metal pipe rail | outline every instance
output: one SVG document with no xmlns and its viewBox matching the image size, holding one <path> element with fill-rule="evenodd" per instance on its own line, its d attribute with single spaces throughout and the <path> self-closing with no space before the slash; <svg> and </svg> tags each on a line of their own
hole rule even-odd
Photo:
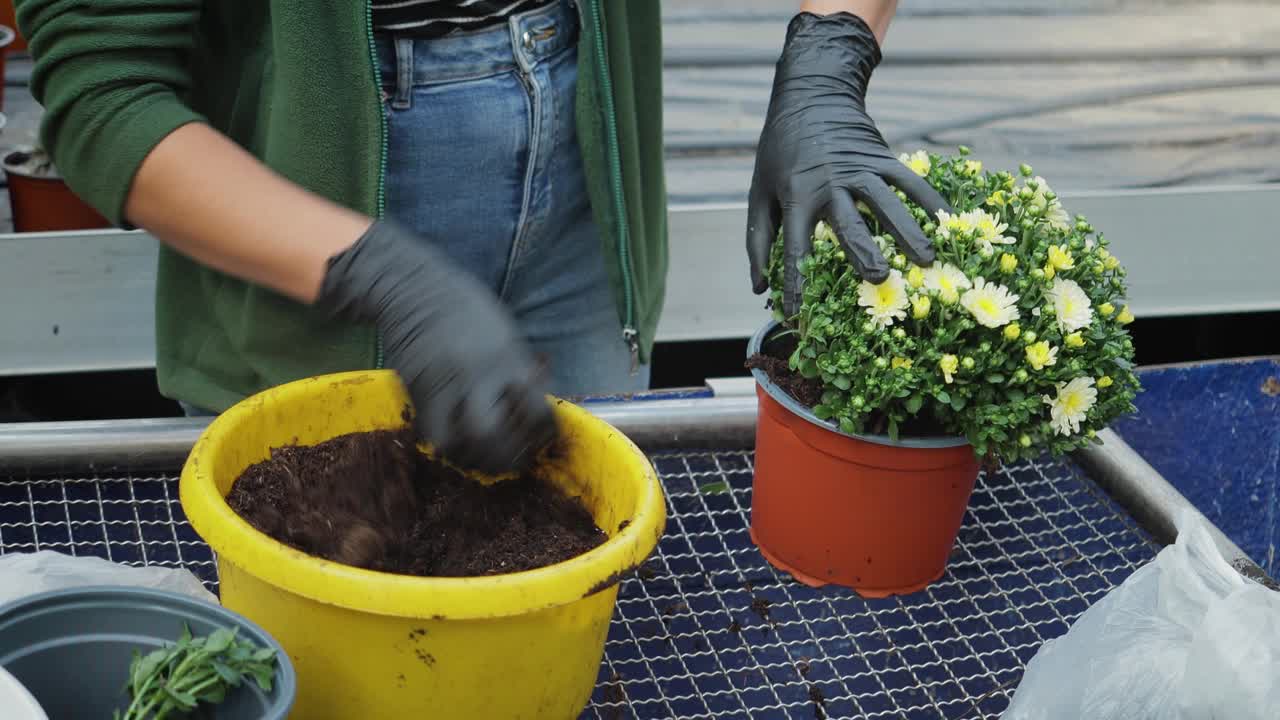
<svg viewBox="0 0 1280 720">
<path fill-rule="evenodd" d="M 97 473 L 179 468 L 209 421 L 203 418 L 160 419 L 0 424 L 0 473 L 92 472 Z M 672 450 L 712 448 L 724 450 L 750 449 L 754 444 L 757 400 L 736 384 L 729 384 L 724 396 L 688 399 L 592 402 L 584 406 L 631 438 L 640 448 Z M 1096 483 L 1116 499 L 1159 543 L 1170 544 L 1177 537 L 1176 520 L 1185 509 L 1204 517 L 1193 505 L 1120 437 L 1108 429 L 1099 435 L 1101 442 L 1079 451 L 1074 459 Z M 1269 582 L 1267 574 L 1239 547 L 1206 519 L 1222 554 L 1246 576 Z"/>
</svg>

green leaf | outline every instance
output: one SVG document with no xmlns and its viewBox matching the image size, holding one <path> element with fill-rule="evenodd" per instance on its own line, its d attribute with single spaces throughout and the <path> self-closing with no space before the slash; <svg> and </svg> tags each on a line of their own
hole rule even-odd
<svg viewBox="0 0 1280 720">
<path fill-rule="evenodd" d="M 905 409 L 910 413 L 914 415 L 922 408 L 924 397 L 918 394 L 914 394 L 905 402 Z"/>
<path fill-rule="evenodd" d="M 802 376 L 807 379 L 814 379 L 818 377 L 820 373 L 814 360 L 809 358 L 803 358 L 800 364 L 799 371 Z"/>
<path fill-rule="evenodd" d="M 215 655 L 222 653 L 230 647 L 235 639 L 235 631 L 225 628 L 220 628 L 209 635 L 205 643 L 205 651 Z"/>
<path fill-rule="evenodd" d="M 269 647 L 263 647 L 254 652 L 252 657 L 254 661 L 261 662 L 271 660 L 269 661 L 274 661 L 276 654 L 276 649 Z"/>
<path fill-rule="evenodd" d="M 836 387 L 843 391 L 849 390 L 852 384 L 850 378 L 845 375 L 839 375 L 834 378 L 832 384 Z"/>
<path fill-rule="evenodd" d="M 896 442 L 899 438 L 899 429 L 897 419 L 890 418 L 888 424 L 887 432 L 890 439 Z"/>
<path fill-rule="evenodd" d="M 853 421 L 846 417 L 841 417 L 839 423 L 841 431 L 847 434 L 856 434 L 856 427 Z"/>
<path fill-rule="evenodd" d="M 1008 391 L 1009 400 L 1016 403 L 1020 403 L 1025 400 L 1026 396 L 1022 390 L 1016 389 L 1012 389 Z"/>
<path fill-rule="evenodd" d="M 723 481 L 717 481 L 704 484 L 699 486 L 699 491 L 704 494 L 718 494 L 723 493 L 729 490 L 729 486 L 727 482 Z"/>
<path fill-rule="evenodd" d="M 820 404 L 813 407 L 812 410 L 816 417 L 821 420 L 829 420 L 834 414 L 833 409 L 826 405 Z"/>
<path fill-rule="evenodd" d="M 198 696 L 199 700 L 206 703 L 215 704 L 221 703 L 226 698 L 226 687 L 222 685 L 213 685 Z M 237 683 L 232 687 L 238 686 L 239 682 L 237 678 Z"/>
<path fill-rule="evenodd" d="M 241 680 L 241 674 L 224 663 L 217 660 L 212 660 L 212 666 L 217 675 L 225 682 L 233 687 L 239 685 Z"/>
<path fill-rule="evenodd" d="M 187 710 L 191 710 L 195 708 L 197 704 L 197 700 L 195 696 L 188 692 L 175 690 L 166 685 L 161 685 L 163 693 L 173 700 L 181 709 Z"/>
<path fill-rule="evenodd" d="M 270 692 L 273 684 L 274 674 L 273 670 L 266 668 L 254 668 L 253 676 L 260 689 L 266 692 Z"/>
<path fill-rule="evenodd" d="M 987 381 L 993 384 L 1001 384 L 1006 381 L 1006 377 L 1002 374 L 994 373 L 987 376 Z"/>
<path fill-rule="evenodd" d="M 934 395 L 937 401 L 945 405 L 949 405 L 951 402 L 951 397 L 947 391 L 943 390 L 938 390 Z"/>
<path fill-rule="evenodd" d="M 963 396 L 958 395 L 951 398 L 950 406 L 957 412 L 961 411 L 967 406 L 967 401 Z"/>
</svg>

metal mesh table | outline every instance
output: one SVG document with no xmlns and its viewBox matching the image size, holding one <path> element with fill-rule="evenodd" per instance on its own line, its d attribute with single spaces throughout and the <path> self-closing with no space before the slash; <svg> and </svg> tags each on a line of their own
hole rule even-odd
<svg viewBox="0 0 1280 720">
<path fill-rule="evenodd" d="M 1158 545 L 1072 465 L 1049 462 L 1008 467 L 980 478 L 946 576 L 927 590 L 907 597 L 867 601 L 844 589 L 810 589 L 773 570 L 754 548 L 747 533 L 752 465 L 750 453 L 663 454 L 652 457 L 668 492 L 669 529 L 652 559 L 622 586 L 597 688 L 583 717 L 592 718 L 994 718 L 1006 707 L 1025 663 L 1045 640 L 1062 634 L 1082 611 L 1156 553 Z M 184 520 L 174 476 L 125 476 L 89 478 L 0 478 L 0 553 L 45 549 L 102 556 L 118 562 L 187 567 L 213 588 L 217 582 L 212 554 Z"/>
</svg>

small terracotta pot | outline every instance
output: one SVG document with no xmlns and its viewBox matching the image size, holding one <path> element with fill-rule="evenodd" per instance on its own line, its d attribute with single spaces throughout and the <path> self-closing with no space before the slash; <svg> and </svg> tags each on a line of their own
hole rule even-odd
<svg viewBox="0 0 1280 720">
<path fill-rule="evenodd" d="M 73 193 L 59 175 L 48 166 L 32 160 L 33 154 L 27 151 L 14 151 L 4 157 L 3 165 L 6 176 L 15 232 L 38 232 L 109 228 L 111 224 L 95 210 Z"/>
<path fill-rule="evenodd" d="M 14 29 L 16 24 L 13 18 L 14 11 L 12 2 L 6 2 L 0 5 L 0 81 L 5 77 L 6 63 L 6 56 L 10 53 L 15 52 L 26 47 L 25 43 Z M 4 94 L 2 85 L 0 85 L 0 109 L 3 109 Z"/>
<path fill-rule="evenodd" d="M 804 584 L 817 587 L 829 584 L 848 587 L 865 597 L 879 598 L 919 591 L 943 576 L 980 468 L 972 447 L 962 437 L 903 438 L 895 442 L 884 436 L 849 436 L 815 415 L 755 369 L 759 405 L 750 536 L 768 561 Z M 749 356 L 758 353 L 777 325 L 772 323 L 758 332 L 749 345 Z"/>
</svg>

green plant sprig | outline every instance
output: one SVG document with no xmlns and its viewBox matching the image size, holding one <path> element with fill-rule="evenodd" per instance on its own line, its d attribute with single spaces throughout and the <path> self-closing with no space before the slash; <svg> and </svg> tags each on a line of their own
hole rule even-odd
<svg viewBox="0 0 1280 720">
<path fill-rule="evenodd" d="M 239 686 L 247 679 L 251 679 L 266 693 L 272 689 L 277 654 L 273 648 L 262 648 L 247 640 L 239 640 L 237 629 L 220 628 L 207 636 L 193 637 L 185 623 L 183 633 L 175 644 L 151 652 L 144 656 L 135 650 L 129 670 L 129 678 L 126 686 L 132 701 L 122 714 L 118 709 L 113 715 L 113 720 L 162 720 L 177 712 L 191 712 L 201 703 L 217 704 L 224 700 L 228 691 Z"/>
</svg>

